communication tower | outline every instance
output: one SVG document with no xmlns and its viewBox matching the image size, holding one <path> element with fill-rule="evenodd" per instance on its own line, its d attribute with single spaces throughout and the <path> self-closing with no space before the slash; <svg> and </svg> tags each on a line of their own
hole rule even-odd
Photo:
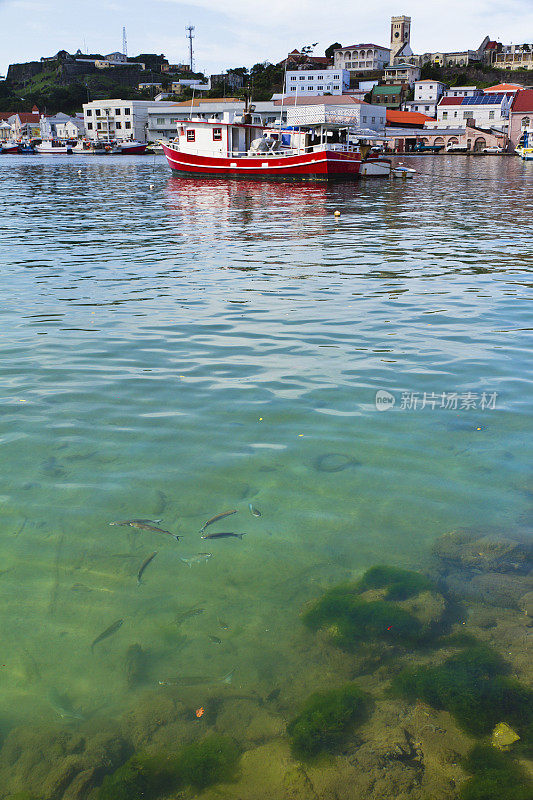
<svg viewBox="0 0 533 800">
<path fill-rule="evenodd" d="M 194 70 L 193 53 L 193 40 L 194 36 L 193 31 L 195 30 L 195 26 L 190 25 L 186 27 L 187 33 L 187 37 L 189 40 L 189 63 L 191 72 L 195 71 Z"/>
<path fill-rule="evenodd" d="M 124 56 L 127 56 L 127 41 L 126 32 L 126 28 L 124 25 L 123 30 L 123 51 L 122 51 Z"/>
</svg>

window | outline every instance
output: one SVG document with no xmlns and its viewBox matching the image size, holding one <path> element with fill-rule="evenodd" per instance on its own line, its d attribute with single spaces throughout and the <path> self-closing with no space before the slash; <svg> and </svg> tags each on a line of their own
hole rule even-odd
<svg viewBox="0 0 533 800">
<path fill-rule="evenodd" d="M 305 79 L 305 76 L 299 76 L 299 80 L 302 81 L 306 80 Z"/>
<path fill-rule="evenodd" d="M 213 141 L 222 141 L 222 128 L 213 128 Z"/>
<path fill-rule="evenodd" d="M 463 119 L 472 119 L 474 116 L 474 112 L 472 111 L 466 111 L 464 112 L 463 113 Z"/>
<path fill-rule="evenodd" d="M 87 125 L 88 130 L 92 130 L 93 129 L 93 125 L 92 122 L 89 122 Z"/>
<path fill-rule="evenodd" d="M 115 115 L 120 115 L 121 113 L 121 109 L 119 108 L 115 108 Z"/>
<path fill-rule="evenodd" d="M 131 115 L 131 109 L 124 109 L 124 115 Z"/>
<path fill-rule="evenodd" d="M 92 116 L 92 111 L 93 110 L 89 109 L 86 111 L 86 115 L 88 116 Z"/>
<path fill-rule="evenodd" d="M 122 125 L 120 121 L 117 121 L 115 124 L 116 129 L 121 129 Z"/>
<path fill-rule="evenodd" d="M 291 81 L 296 81 L 296 76 L 291 76 Z"/>
<path fill-rule="evenodd" d="M 429 111 L 429 108 L 431 107 L 428 106 L 423 107 L 425 108 L 425 111 Z"/>
<path fill-rule="evenodd" d="M 317 80 L 323 80 L 323 75 L 317 75 Z"/>
<path fill-rule="evenodd" d="M 495 117 L 495 112 L 493 111 L 489 111 L 489 119 L 494 119 Z"/>
<path fill-rule="evenodd" d="M 193 129 L 188 129 L 186 133 L 186 138 L 187 142 L 194 142 L 195 140 L 195 130 Z"/>
<path fill-rule="evenodd" d="M 339 85 L 334 85 L 333 88 L 334 90 L 338 90 L 339 89 Z"/>
<path fill-rule="evenodd" d="M 97 130 L 101 130 L 101 123 L 97 123 Z"/>
<path fill-rule="evenodd" d="M 337 74 L 333 76 L 334 81 L 335 80 L 338 80 L 340 76 Z"/>
<path fill-rule="evenodd" d="M 375 116 L 371 116 L 373 117 L 371 118 L 373 123 L 375 122 Z"/>
<path fill-rule="evenodd" d="M 296 92 L 296 88 L 295 86 L 291 86 L 290 89 L 292 92 Z"/>
<path fill-rule="evenodd" d="M 447 120 L 448 118 L 448 112 L 443 112 L 442 114 L 442 118 L 443 120 Z"/>
<path fill-rule="evenodd" d="M 127 129 L 131 129 L 131 122 L 127 121 L 125 123 L 125 128 Z"/>
<path fill-rule="evenodd" d="M 317 89 L 319 90 L 323 90 L 323 85 L 318 85 Z"/>
<path fill-rule="evenodd" d="M 309 80 L 313 80 L 313 76 L 308 76 L 307 79 Z"/>
<path fill-rule="evenodd" d="M 97 109 L 95 109 L 95 115 L 98 116 L 101 114 L 101 111 Z"/>
<path fill-rule="evenodd" d="M 164 125 L 165 123 L 165 119 L 163 118 L 157 118 L 156 120 L 156 124 L 160 125 Z"/>
<path fill-rule="evenodd" d="M 362 121 L 366 123 L 367 122 L 367 118 L 368 117 L 364 116 L 362 117 Z"/>
</svg>

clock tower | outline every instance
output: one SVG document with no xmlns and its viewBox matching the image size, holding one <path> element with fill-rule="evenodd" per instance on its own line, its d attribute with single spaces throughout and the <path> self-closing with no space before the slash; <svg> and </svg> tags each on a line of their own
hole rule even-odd
<svg viewBox="0 0 533 800">
<path fill-rule="evenodd" d="M 391 16 L 391 42 L 390 47 L 391 51 L 390 58 L 390 62 L 392 65 L 399 50 L 405 45 L 410 45 L 410 34 L 411 18 L 407 16 Z"/>
</svg>

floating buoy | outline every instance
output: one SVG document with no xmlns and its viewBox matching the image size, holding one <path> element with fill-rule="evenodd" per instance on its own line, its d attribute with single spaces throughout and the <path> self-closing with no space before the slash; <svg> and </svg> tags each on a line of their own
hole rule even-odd
<svg viewBox="0 0 533 800">
<path fill-rule="evenodd" d="M 81 175 L 82 173 L 82 171 L 80 170 L 78 170 L 78 175 Z"/>
<path fill-rule="evenodd" d="M 334 216 L 339 217 L 341 216 L 340 210 L 339 212 L 337 209 L 334 213 Z"/>
<path fill-rule="evenodd" d="M 150 190 L 153 190 L 154 188 L 154 184 L 150 184 L 149 186 Z"/>
</svg>

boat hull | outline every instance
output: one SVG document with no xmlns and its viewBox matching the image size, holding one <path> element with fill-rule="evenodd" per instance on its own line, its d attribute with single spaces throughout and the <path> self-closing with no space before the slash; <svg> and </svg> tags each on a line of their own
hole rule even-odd
<svg viewBox="0 0 533 800">
<path fill-rule="evenodd" d="M 388 161 L 377 158 L 370 158 L 363 162 L 359 153 L 334 150 L 324 150 L 300 155 L 276 157 L 247 156 L 234 158 L 202 156 L 185 152 L 163 145 L 163 149 L 170 167 L 175 174 L 199 177 L 211 177 L 258 179 L 327 180 L 334 179 L 352 179 L 363 175 L 368 176 L 388 175 L 390 170 Z"/>
<path fill-rule="evenodd" d="M 114 153 L 118 154 L 129 155 L 144 155 L 148 144 L 135 143 L 134 145 L 128 145 L 128 143 L 120 143 Z"/>
<path fill-rule="evenodd" d="M 0 152 L 4 154 L 14 154 L 19 152 L 19 149 L 18 144 L 10 145 L 5 145 L 5 144 L 0 146 Z"/>
</svg>

